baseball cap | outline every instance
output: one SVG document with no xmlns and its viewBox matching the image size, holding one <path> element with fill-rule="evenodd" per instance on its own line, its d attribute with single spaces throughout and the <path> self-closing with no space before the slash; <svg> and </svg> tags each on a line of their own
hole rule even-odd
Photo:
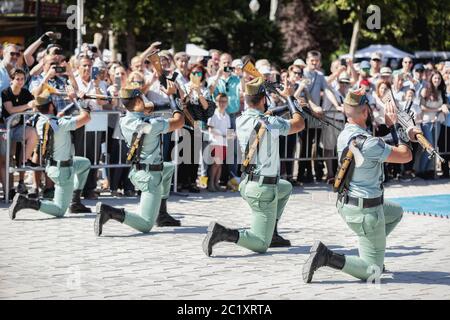
<svg viewBox="0 0 450 320">
<path fill-rule="evenodd" d="M 414 70 L 419 70 L 424 71 L 425 69 L 424 65 L 420 63 L 419 63 L 415 65 L 413 69 Z"/>
<path fill-rule="evenodd" d="M 258 67 L 258 71 L 262 74 L 264 75 L 265 74 L 271 74 L 271 70 L 270 67 L 266 65 L 262 65 L 262 67 L 261 65 L 259 69 Z"/>
<path fill-rule="evenodd" d="M 383 76 L 390 76 L 392 75 L 392 71 L 391 68 L 387 67 L 382 67 L 380 70 L 380 75 Z"/>
<path fill-rule="evenodd" d="M 378 59 L 378 60 L 382 60 L 382 54 L 379 52 L 375 52 L 371 54 L 371 60 Z"/>
<path fill-rule="evenodd" d="M 293 65 L 301 67 L 306 67 L 306 63 L 301 59 L 299 58 L 295 60 L 293 64 Z"/>
<path fill-rule="evenodd" d="M 346 73 L 348 72 L 343 72 L 339 75 L 338 80 L 338 82 L 349 83 L 350 83 L 350 78 L 348 74 Z"/>
<path fill-rule="evenodd" d="M 233 59 L 231 66 L 237 68 L 241 68 L 243 67 L 243 63 L 241 59 L 235 59 L 234 61 Z"/>
<path fill-rule="evenodd" d="M 361 62 L 359 66 L 360 69 L 370 69 L 371 67 L 369 62 L 365 60 Z"/>
</svg>

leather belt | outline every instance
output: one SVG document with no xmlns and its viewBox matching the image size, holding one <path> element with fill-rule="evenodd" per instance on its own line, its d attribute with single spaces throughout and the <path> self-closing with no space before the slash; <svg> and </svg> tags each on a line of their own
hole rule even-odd
<svg viewBox="0 0 450 320">
<path fill-rule="evenodd" d="M 273 177 L 264 176 L 252 174 L 248 174 L 248 180 L 251 181 L 259 182 L 262 177 L 262 184 L 266 184 L 273 185 L 277 184 L 279 180 L 279 176 Z"/>
<path fill-rule="evenodd" d="M 359 206 L 359 200 L 362 199 L 363 203 L 363 208 L 369 208 L 378 206 L 383 204 L 384 203 L 384 199 L 383 195 L 377 198 L 369 198 L 371 199 L 365 198 L 358 198 L 347 196 L 343 196 L 344 204 L 349 204 L 355 206 Z"/>
<path fill-rule="evenodd" d="M 73 161 L 72 159 L 63 161 L 56 161 L 52 159 L 51 159 L 47 161 L 47 164 L 51 166 L 58 166 L 59 163 L 59 167 L 69 167 L 73 166 Z"/>
<path fill-rule="evenodd" d="M 139 164 L 134 164 L 135 169 L 139 171 L 139 170 L 154 171 L 162 171 L 163 169 L 163 164 L 143 164 L 137 163 Z"/>
</svg>

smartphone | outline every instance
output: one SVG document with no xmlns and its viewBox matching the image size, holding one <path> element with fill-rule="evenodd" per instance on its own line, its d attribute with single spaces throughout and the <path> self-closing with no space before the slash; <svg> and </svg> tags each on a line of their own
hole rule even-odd
<svg viewBox="0 0 450 320">
<path fill-rule="evenodd" d="M 59 66 L 55 66 L 54 68 L 57 74 L 58 73 L 65 73 L 66 71 L 66 67 Z"/>
<path fill-rule="evenodd" d="M 120 75 L 118 78 L 117 75 L 114 79 L 114 82 L 118 89 L 120 90 L 121 86 L 121 79 Z"/>
<path fill-rule="evenodd" d="M 347 66 L 347 64 L 346 59 L 341 59 L 340 62 L 341 66 Z"/>
<path fill-rule="evenodd" d="M 97 67 L 92 67 L 91 78 L 92 80 L 96 80 L 100 72 L 99 68 Z"/>
<path fill-rule="evenodd" d="M 236 69 L 233 67 L 228 66 L 224 67 L 224 72 L 232 72 Z"/>
<path fill-rule="evenodd" d="M 54 50 L 54 55 L 62 55 L 63 53 L 64 52 L 60 49 L 58 48 Z"/>
</svg>

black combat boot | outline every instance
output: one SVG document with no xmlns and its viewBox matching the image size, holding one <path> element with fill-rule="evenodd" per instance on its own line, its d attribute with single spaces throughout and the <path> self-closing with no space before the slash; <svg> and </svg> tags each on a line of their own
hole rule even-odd
<svg viewBox="0 0 450 320">
<path fill-rule="evenodd" d="M 238 230 L 229 229 L 215 222 L 211 222 L 208 228 L 208 232 L 204 240 L 202 245 L 204 253 L 208 256 L 211 256 L 212 252 L 212 247 L 217 243 L 225 241 L 237 243 L 239 238 L 239 234 Z"/>
<path fill-rule="evenodd" d="M 305 263 L 303 267 L 303 279 L 305 283 L 311 283 L 314 272 L 319 268 L 323 266 L 327 266 L 335 269 L 342 270 L 345 264 L 345 255 L 335 253 L 329 249 L 320 241 L 316 241 L 310 250 L 310 255 L 308 259 Z"/>
<path fill-rule="evenodd" d="M 97 214 L 94 225 L 95 233 L 99 237 L 102 233 L 102 227 L 108 220 L 112 219 L 117 221 L 121 223 L 125 220 L 125 210 L 122 208 L 115 208 L 105 204 L 98 202 L 96 206 L 96 212 Z"/>
<path fill-rule="evenodd" d="M 161 199 L 161 203 L 158 217 L 157 218 L 156 223 L 158 227 L 175 226 L 181 226 L 181 224 L 180 220 L 178 220 L 169 215 L 167 211 L 167 199 Z"/>
<path fill-rule="evenodd" d="M 289 247 L 291 246 L 291 242 L 289 240 L 285 239 L 279 235 L 277 230 L 278 220 L 276 222 L 274 231 L 270 247 Z"/>
<path fill-rule="evenodd" d="M 28 209 L 39 210 L 40 208 L 40 201 L 35 199 L 29 199 L 25 196 L 21 194 L 16 194 L 13 199 L 11 206 L 9 208 L 9 215 L 12 221 L 13 220 L 14 220 L 18 211 L 24 209 Z"/>
<path fill-rule="evenodd" d="M 69 208 L 69 212 L 72 213 L 90 213 L 92 212 L 91 209 L 82 204 L 80 198 L 82 190 L 74 190 L 73 192 L 73 196 L 72 201 Z"/>
</svg>

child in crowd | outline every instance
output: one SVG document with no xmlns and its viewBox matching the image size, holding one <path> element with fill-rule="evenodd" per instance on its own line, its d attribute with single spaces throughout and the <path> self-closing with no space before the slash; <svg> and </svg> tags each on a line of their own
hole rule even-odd
<svg viewBox="0 0 450 320">
<path fill-rule="evenodd" d="M 217 108 L 216 109 L 213 116 L 209 118 L 207 123 L 210 136 L 210 147 L 212 151 L 213 160 L 214 162 L 210 168 L 208 183 L 208 191 L 213 192 L 221 191 L 219 184 L 222 169 L 222 165 L 226 157 L 227 142 L 227 138 L 231 138 L 232 134 L 227 130 L 231 128 L 231 122 L 230 117 L 225 111 L 228 105 L 228 99 L 227 95 L 223 93 L 219 93 L 215 99 Z"/>
</svg>

